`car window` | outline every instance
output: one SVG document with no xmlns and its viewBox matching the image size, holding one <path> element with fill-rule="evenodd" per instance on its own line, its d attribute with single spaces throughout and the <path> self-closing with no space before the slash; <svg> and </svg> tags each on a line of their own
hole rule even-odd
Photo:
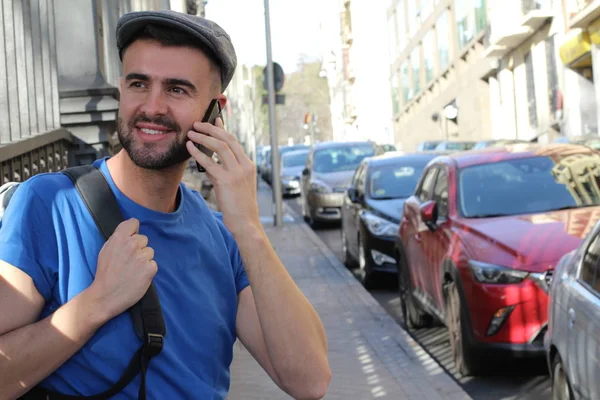
<svg viewBox="0 0 600 400">
<path fill-rule="evenodd" d="M 407 198 L 414 194 L 417 184 L 425 166 L 424 164 L 412 163 L 401 163 L 394 165 L 389 165 L 377 167 L 371 171 L 369 181 L 369 196 L 373 199 L 390 199 Z"/>
<path fill-rule="evenodd" d="M 356 184 L 356 188 L 360 195 L 364 194 L 365 190 L 365 178 L 367 169 L 366 164 L 362 164 L 359 171 Z"/>
<path fill-rule="evenodd" d="M 579 274 L 579 280 L 585 283 L 598 294 L 600 294 L 600 237 L 598 234 L 587 249 L 582 262 Z"/>
<path fill-rule="evenodd" d="M 338 147 L 330 147 L 315 151 L 313 165 L 314 171 L 318 173 L 332 173 L 344 171 L 354 171 L 358 166 L 366 157 L 370 157 L 375 155 L 375 149 L 372 144 L 366 143 L 365 144 L 345 145 Z"/>
<path fill-rule="evenodd" d="M 290 152 L 282 154 L 282 164 L 283 168 L 305 166 L 308 156 L 308 152 Z"/>
<path fill-rule="evenodd" d="M 461 215 L 467 218 L 481 218 L 493 216 L 516 215 L 550 212 L 563 209 L 572 209 L 600 205 L 600 156 L 592 153 L 577 153 L 564 156 L 540 156 L 493 162 L 462 168 L 458 174 L 458 204 Z"/>
<path fill-rule="evenodd" d="M 359 176 L 362 171 L 364 164 L 361 164 L 356 170 L 352 178 L 351 183 L 351 187 L 356 188 L 358 181 Z"/>
<path fill-rule="evenodd" d="M 426 175 L 423 180 L 420 188 L 418 192 L 418 196 L 421 202 L 425 202 L 432 199 L 432 191 L 436 176 L 438 171 L 437 167 L 432 167 L 425 172 Z"/>
<path fill-rule="evenodd" d="M 433 196 L 433 200 L 437 203 L 438 213 L 439 217 L 445 218 L 448 214 L 448 176 L 446 171 L 444 168 L 440 168 L 439 172 L 435 186 Z"/>
</svg>

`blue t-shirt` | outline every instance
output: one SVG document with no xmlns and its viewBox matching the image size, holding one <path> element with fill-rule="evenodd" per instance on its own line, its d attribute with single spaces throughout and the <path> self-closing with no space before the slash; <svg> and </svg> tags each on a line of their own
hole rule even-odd
<svg viewBox="0 0 600 400">
<path fill-rule="evenodd" d="M 111 178 L 105 158 L 95 162 L 107 178 L 118 201 L 125 219 L 136 218 L 140 221 L 140 233 L 149 237 L 149 245 L 154 249 L 158 270 L 154 283 L 162 305 L 167 331 L 162 352 L 151 361 L 147 374 L 147 393 L 149 399 L 221 399 L 226 397 L 230 383 L 230 367 L 236 335 L 235 327 L 238 294 L 249 284 L 236 243 L 222 221 L 221 215 L 211 210 L 198 193 L 181 184 L 179 209 L 172 213 L 161 213 L 140 206 L 120 192 Z M 46 301 L 41 319 L 46 317 L 89 286 L 94 280 L 98 255 L 104 240 L 69 177 L 59 172 L 34 176 L 19 186 L 4 214 L 0 231 L 0 259 L 19 268 L 31 276 L 37 289 Z M 134 330 L 129 314 L 125 312 L 102 326 L 83 348 L 41 384 L 45 388 L 72 395 L 92 395 L 102 392 L 117 382 L 141 343 Z M 137 399 L 140 382 L 138 375 L 116 399 Z"/>
</svg>

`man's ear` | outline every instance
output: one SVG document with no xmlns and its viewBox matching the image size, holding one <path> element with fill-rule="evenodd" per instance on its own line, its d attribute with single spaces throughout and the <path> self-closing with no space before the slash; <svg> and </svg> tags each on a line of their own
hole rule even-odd
<svg viewBox="0 0 600 400">
<path fill-rule="evenodd" d="M 218 100 L 221 110 L 224 110 L 226 106 L 228 100 L 226 96 L 223 94 L 221 94 L 216 97 L 217 101 Z"/>
</svg>

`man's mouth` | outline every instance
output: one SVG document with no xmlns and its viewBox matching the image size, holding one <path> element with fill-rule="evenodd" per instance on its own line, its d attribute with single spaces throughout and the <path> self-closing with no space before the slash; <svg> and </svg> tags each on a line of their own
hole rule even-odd
<svg viewBox="0 0 600 400">
<path fill-rule="evenodd" d="M 146 134 L 152 135 L 156 135 L 163 134 L 170 132 L 171 131 L 165 130 L 155 130 L 144 128 L 142 129 L 140 129 L 140 131 Z"/>
<path fill-rule="evenodd" d="M 148 135 L 162 135 L 167 134 L 173 132 L 173 130 L 165 126 L 156 124 L 146 123 L 138 123 L 137 125 L 136 123 L 136 128 L 141 132 Z"/>
</svg>

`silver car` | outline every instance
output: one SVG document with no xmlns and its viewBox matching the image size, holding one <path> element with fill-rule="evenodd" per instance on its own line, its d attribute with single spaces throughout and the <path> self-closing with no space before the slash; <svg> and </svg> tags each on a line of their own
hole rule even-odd
<svg viewBox="0 0 600 400">
<path fill-rule="evenodd" d="M 300 195 L 300 181 L 302 172 L 305 167 L 309 154 L 309 150 L 296 150 L 298 151 L 293 151 L 282 154 L 280 171 L 282 192 L 283 196 L 291 196 Z"/>
<path fill-rule="evenodd" d="M 600 223 L 599 221 L 578 249 L 571 252 L 564 256 L 556 267 L 549 294 L 549 315 L 548 330 L 544 341 L 552 379 L 553 399 L 600 399 Z"/>
<path fill-rule="evenodd" d="M 374 142 L 327 142 L 316 144 L 312 149 L 307 162 L 307 166 L 302 173 L 301 186 L 301 197 L 302 213 L 305 220 L 313 226 L 317 226 L 321 222 L 341 222 L 341 209 L 346 191 L 351 181 L 356 169 L 365 158 L 376 155 L 377 151 Z"/>
</svg>

